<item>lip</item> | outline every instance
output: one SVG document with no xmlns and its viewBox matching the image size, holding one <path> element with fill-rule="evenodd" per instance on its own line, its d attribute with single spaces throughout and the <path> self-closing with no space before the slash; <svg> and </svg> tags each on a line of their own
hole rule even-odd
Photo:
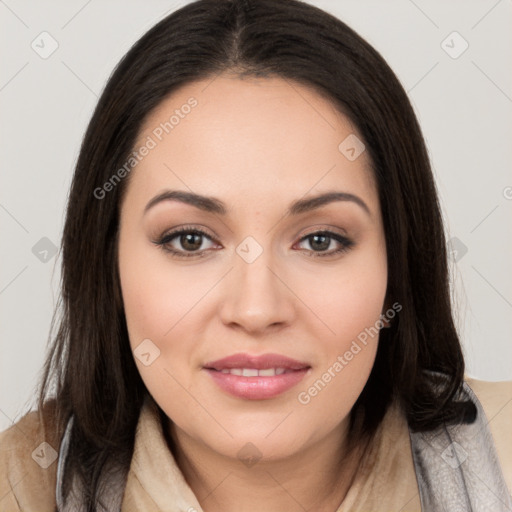
<svg viewBox="0 0 512 512">
<path fill-rule="evenodd" d="M 261 400 L 274 398 L 293 387 L 301 381 L 311 368 L 309 364 L 278 354 L 266 354 L 258 356 L 254 356 L 247 354 L 234 354 L 234 355 L 205 364 L 203 370 L 207 372 L 219 387 L 230 395 L 249 400 Z M 285 368 L 285 373 L 273 376 L 241 376 L 221 372 L 225 369 L 242 368 L 262 370 L 272 368 Z"/>
<path fill-rule="evenodd" d="M 300 370 L 311 366 L 307 363 L 303 362 L 278 354 L 270 353 L 257 356 L 243 353 L 237 353 L 230 356 L 211 362 L 205 363 L 204 368 L 217 370 L 237 368 L 245 368 L 264 369 L 281 367 L 290 370 Z"/>
</svg>

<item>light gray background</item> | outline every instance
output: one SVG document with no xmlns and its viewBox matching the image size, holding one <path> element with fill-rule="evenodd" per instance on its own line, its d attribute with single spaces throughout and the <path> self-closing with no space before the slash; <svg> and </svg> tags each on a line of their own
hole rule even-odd
<svg viewBox="0 0 512 512">
<path fill-rule="evenodd" d="M 457 256 L 452 263 L 456 316 L 467 359 L 468 374 L 484 380 L 512 380 L 512 283 L 510 267 L 512 260 L 512 72 L 512 0 L 450 1 L 439 0 L 349 1 L 320 0 L 310 2 L 338 16 L 368 40 L 387 60 L 408 92 L 425 135 L 436 176 L 449 239 L 456 237 Z M 56 246 L 60 244 L 67 193 L 82 137 L 95 104 L 112 69 L 134 41 L 168 13 L 189 2 L 151 1 L 45 1 L 0 0 L 1 44 L 0 102 L 1 106 L 0 159 L 2 167 L 0 195 L 1 262 L 0 271 L 0 430 L 7 428 L 25 406 L 33 402 L 33 392 L 41 370 L 60 277 L 60 259 L 50 253 L 35 255 L 31 249 L 45 236 Z M 44 60 L 30 45 L 48 48 L 51 40 L 39 35 L 46 30 L 58 43 L 57 51 Z M 456 59 L 444 50 L 441 42 L 453 54 L 462 48 L 462 40 L 448 36 L 456 30 L 470 46 Z"/>
</svg>

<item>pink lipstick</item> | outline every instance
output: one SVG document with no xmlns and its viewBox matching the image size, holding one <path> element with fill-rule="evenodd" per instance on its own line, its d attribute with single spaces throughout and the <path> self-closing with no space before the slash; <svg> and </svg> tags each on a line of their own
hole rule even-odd
<svg viewBox="0 0 512 512">
<path fill-rule="evenodd" d="M 246 399 L 255 400 L 269 399 L 279 395 L 294 386 L 304 378 L 311 366 L 306 363 L 277 354 L 267 354 L 255 356 L 239 353 L 228 357 L 206 363 L 203 368 L 220 388 L 231 395 Z"/>
</svg>

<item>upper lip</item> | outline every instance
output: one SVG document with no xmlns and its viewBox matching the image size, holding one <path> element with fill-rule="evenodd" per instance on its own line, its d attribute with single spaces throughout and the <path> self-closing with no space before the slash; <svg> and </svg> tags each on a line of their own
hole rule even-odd
<svg viewBox="0 0 512 512">
<path fill-rule="evenodd" d="M 270 353 L 257 356 L 243 353 L 238 353 L 227 357 L 206 363 L 203 368 L 219 370 L 237 368 L 256 369 L 283 368 L 293 370 L 298 370 L 311 367 L 309 364 L 293 359 L 280 354 L 276 354 Z"/>
</svg>

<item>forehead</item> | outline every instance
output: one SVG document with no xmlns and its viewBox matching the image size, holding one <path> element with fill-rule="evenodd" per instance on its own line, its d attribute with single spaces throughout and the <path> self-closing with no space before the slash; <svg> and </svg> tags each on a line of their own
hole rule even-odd
<svg viewBox="0 0 512 512">
<path fill-rule="evenodd" d="M 328 101 L 311 88 L 282 78 L 238 78 L 227 74 L 187 84 L 167 97 L 146 119 L 134 147 L 135 151 L 145 145 L 151 148 L 134 168 L 128 189 L 127 200 L 146 200 L 167 188 L 177 188 L 224 198 L 231 203 L 239 203 L 241 207 L 250 199 L 269 206 L 276 201 L 298 198 L 313 192 L 337 189 L 364 195 L 367 203 L 376 202 L 376 192 L 368 155 L 365 150 L 354 160 L 347 157 L 345 141 L 362 140 L 354 125 Z"/>
</svg>

